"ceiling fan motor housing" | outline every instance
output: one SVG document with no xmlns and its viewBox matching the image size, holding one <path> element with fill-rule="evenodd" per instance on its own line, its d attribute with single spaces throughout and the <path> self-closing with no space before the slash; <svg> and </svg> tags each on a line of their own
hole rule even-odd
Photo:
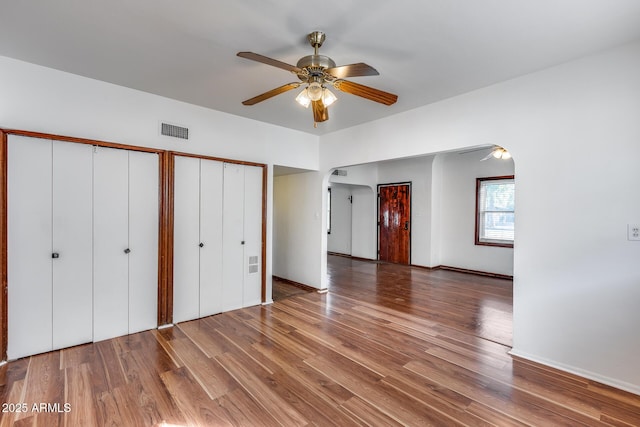
<svg viewBox="0 0 640 427">
<path fill-rule="evenodd" d="M 302 69 L 305 68 L 312 74 L 318 70 L 320 70 L 320 75 L 322 70 L 329 68 L 334 68 L 336 65 L 334 61 L 330 58 L 326 56 L 322 55 L 309 55 L 300 59 L 297 63 L 297 67 Z"/>
<path fill-rule="evenodd" d="M 322 77 L 324 74 L 324 70 L 336 67 L 335 62 L 327 56 L 318 54 L 318 50 L 324 41 L 325 39 L 325 34 L 320 31 L 315 31 L 308 34 L 307 38 L 312 47 L 314 47 L 314 54 L 303 57 L 297 62 L 297 67 L 306 71 L 310 77 Z M 304 76 L 299 78 L 305 80 Z"/>
</svg>

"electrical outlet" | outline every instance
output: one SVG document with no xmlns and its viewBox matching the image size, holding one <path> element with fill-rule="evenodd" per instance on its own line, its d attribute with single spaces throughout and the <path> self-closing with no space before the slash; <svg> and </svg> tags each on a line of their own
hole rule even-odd
<svg viewBox="0 0 640 427">
<path fill-rule="evenodd" d="M 640 241 L 640 224 L 628 224 L 628 240 L 633 241 Z"/>
</svg>

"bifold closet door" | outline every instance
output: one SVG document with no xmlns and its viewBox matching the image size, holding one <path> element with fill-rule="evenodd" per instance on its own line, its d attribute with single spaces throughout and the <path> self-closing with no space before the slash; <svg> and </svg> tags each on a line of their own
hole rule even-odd
<svg viewBox="0 0 640 427">
<path fill-rule="evenodd" d="M 223 252 L 222 235 L 223 211 L 222 206 L 223 194 L 223 162 L 201 159 L 200 198 L 200 250 L 199 254 L 200 270 L 199 318 L 222 312 L 222 286 Z"/>
<path fill-rule="evenodd" d="M 190 320 L 221 312 L 222 250 L 222 163 L 217 161 L 179 156 L 175 156 L 174 197 L 174 274 L 173 319 L 174 323 Z"/>
<path fill-rule="evenodd" d="M 224 163 L 223 227 L 223 309 L 226 311 L 261 303 L 261 273 L 262 183 L 262 168 L 238 164 Z"/>
<path fill-rule="evenodd" d="M 96 147 L 94 157 L 94 342 L 155 327 L 157 323 L 158 216 L 158 154 L 136 152 L 110 148 Z"/>
<path fill-rule="evenodd" d="M 200 159 L 196 158 L 176 156 L 174 166 L 174 234 L 173 323 L 199 318 L 199 282 L 200 278 L 199 265 L 199 241 L 200 215 L 199 209 L 200 201 Z"/>
<path fill-rule="evenodd" d="M 224 168 L 223 228 L 223 311 L 229 311 L 243 307 L 244 245 L 244 166 L 239 164 L 225 163 Z"/>
<path fill-rule="evenodd" d="M 92 341 L 91 261 L 92 247 L 91 224 L 91 146 L 11 135 L 8 145 L 8 356 L 12 359 Z"/>
<path fill-rule="evenodd" d="M 157 327 L 158 273 L 159 201 L 159 158 L 157 154 L 141 152 L 129 151 L 129 203 L 128 207 L 129 219 L 129 282 L 129 334 L 151 329 Z"/>
<path fill-rule="evenodd" d="M 52 204 L 53 230 L 53 253 L 58 255 L 53 259 L 53 350 L 93 341 L 92 317 L 93 313 L 92 264 L 93 231 L 92 216 L 92 165 L 93 149 L 91 145 L 53 141 L 53 193 Z"/>
<path fill-rule="evenodd" d="M 128 333 L 128 278 L 129 260 L 128 251 L 128 152 L 124 150 L 96 147 L 94 155 L 94 326 L 94 341 L 99 341 Z"/>
<path fill-rule="evenodd" d="M 245 242 L 244 249 L 244 269 L 243 304 L 244 307 L 262 304 L 262 229 L 263 215 L 262 210 L 263 172 L 262 168 L 253 166 L 245 166 L 244 191 L 245 196 L 244 207 L 244 238 Z"/>
<path fill-rule="evenodd" d="M 8 329 L 8 358 L 12 359 L 52 350 L 52 221 L 51 212 L 52 196 L 51 181 L 52 175 L 51 142 L 29 138 L 10 136 L 7 149 L 8 165 L 7 179 L 8 183 Z"/>
</svg>

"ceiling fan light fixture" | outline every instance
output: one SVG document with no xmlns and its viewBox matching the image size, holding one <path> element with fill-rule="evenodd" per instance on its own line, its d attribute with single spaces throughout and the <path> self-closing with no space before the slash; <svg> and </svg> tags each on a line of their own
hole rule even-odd
<svg viewBox="0 0 640 427">
<path fill-rule="evenodd" d="M 324 87 L 322 94 L 322 101 L 325 107 L 328 107 L 334 103 L 337 99 L 337 98 L 329 89 L 325 88 Z"/>
<path fill-rule="evenodd" d="M 306 108 L 308 108 L 311 103 L 311 100 L 308 94 L 308 91 L 306 87 L 304 90 L 299 93 L 295 99 L 299 104 Z"/>
<path fill-rule="evenodd" d="M 501 147 L 496 147 L 492 152 L 491 154 L 494 158 L 498 159 L 507 160 L 512 158 L 511 154 L 505 149 Z"/>
<path fill-rule="evenodd" d="M 323 93 L 323 89 L 322 85 L 318 82 L 314 81 L 309 84 L 307 88 L 307 92 L 308 96 L 311 101 L 318 101 L 322 99 Z"/>
</svg>

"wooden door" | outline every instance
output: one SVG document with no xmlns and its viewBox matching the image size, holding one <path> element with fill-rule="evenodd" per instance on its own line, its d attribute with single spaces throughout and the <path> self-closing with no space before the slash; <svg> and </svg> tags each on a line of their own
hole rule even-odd
<svg viewBox="0 0 640 427">
<path fill-rule="evenodd" d="M 411 207 L 411 185 L 407 184 L 378 185 L 379 203 L 379 225 L 378 242 L 379 260 L 397 263 L 406 264 L 410 264 L 410 251 Z"/>
</svg>

